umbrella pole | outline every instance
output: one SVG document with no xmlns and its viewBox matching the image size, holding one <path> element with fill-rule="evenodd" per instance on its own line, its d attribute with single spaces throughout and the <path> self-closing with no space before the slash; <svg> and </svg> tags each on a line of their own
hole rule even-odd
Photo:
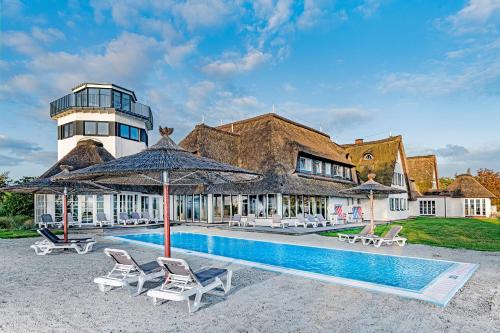
<svg viewBox="0 0 500 333">
<path fill-rule="evenodd" d="M 168 177 L 166 172 L 164 172 L 163 192 L 164 200 L 164 207 L 163 211 L 164 219 L 164 253 L 165 257 L 170 257 L 171 255 L 170 232 L 170 225 L 169 202 L 169 186 L 167 182 L 167 177 Z"/>
<path fill-rule="evenodd" d="M 64 237 L 64 241 L 67 242 L 68 240 L 68 222 L 67 203 L 67 189 L 68 188 L 64 187 L 63 198 L 63 221 Z"/>
<path fill-rule="evenodd" d="M 374 233 L 374 205 L 373 192 L 374 191 L 370 190 L 370 201 L 371 215 L 370 222 L 371 228 L 371 233 Z"/>
</svg>

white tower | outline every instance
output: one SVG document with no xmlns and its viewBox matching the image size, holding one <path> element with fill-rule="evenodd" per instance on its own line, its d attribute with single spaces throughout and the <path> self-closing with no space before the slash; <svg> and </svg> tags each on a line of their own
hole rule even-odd
<svg viewBox="0 0 500 333">
<path fill-rule="evenodd" d="M 152 129 L 153 119 L 150 107 L 137 102 L 137 99 L 133 91 L 111 84 L 83 83 L 72 89 L 72 93 L 53 101 L 50 105 L 50 115 L 52 119 L 57 120 L 58 126 L 58 159 L 60 159 L 76 146 L 77 142 L 85 138 L 90 138 L 102 142 L 105 148 L 116 158 L 139 152 L 148 146 L 148 131 Z"/>
</svg>

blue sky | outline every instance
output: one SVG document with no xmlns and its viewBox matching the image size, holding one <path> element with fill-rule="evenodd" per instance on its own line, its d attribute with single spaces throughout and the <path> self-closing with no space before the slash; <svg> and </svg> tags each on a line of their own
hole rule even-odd
<svg viewBox="0 0 500 333">
<path fill-rule="evenodd" d="M 412 0 L 306 1 L 222 1 L 145 1 L 35 1 L 1 0 L 0 115 L 0 170 L 10 171 L 14 178 L 26 175 L 39 175 L 56 160 L 56 123 L 49 118 L 49 102 L 70 92 L 72 87 L 82 82 L 111 82 L 134 90 L 140 101 L 153 107 L 155 123 L 175 128 L 174 139 L 182 139 L 203 117 L 209 126 L 272 111 L 273 103 L 277 113 L 329 133 L 336 143 L 350 143 L 356 138 L 371 140 L 402 133 L 407 155 L 436 153 L 441 175 L 451 175 L 484 167 L 500 170 L 500 0 L 436 1 Z"/>
</svg>

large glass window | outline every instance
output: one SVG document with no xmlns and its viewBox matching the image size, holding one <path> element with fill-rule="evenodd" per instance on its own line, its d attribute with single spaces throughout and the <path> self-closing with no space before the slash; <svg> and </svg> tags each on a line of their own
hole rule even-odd
<svg viewBox="0 0 500 333">
<path fill-rule="evenodd" d="M 191 195 L 187 195 L 186 198 L 186 220 L 188 221 L 192 221 L 193 219 L 193 196 Z"/>
<path fill-rule="evenodd" d="M 35 195 L 36 203 L 36 210 L 35 210 L 37 221 L 40 222 L 41 220 L 41 215 L 47 213 L 47 195 L 43 194 L 37 194 Z"/>
<path fill-rule="evenodd" d="M 267 197 L 267 216 L 269 217 L 273 216 L 272 215 L 277 213 L 277 199 L 275 194 L 268 194 Z"/>
<path fill-rule="evenodd" d="M 130 128 L 129 126 L 124 124 L 120 124 L 119 127 L 119 136 L 123 138 L 130 138 Z"/>
<path fill-rule="evenodd" d="M 96 205 L 97 213 L 104 213 L 104 195 L 100 194 L 99 194 L 97 195 L 96 196 Z"/>
<path fill-rule="evenodd" d="M 113 91 L 113 107 L 116 109 L 121 110 L 121 93 L 117 91 Z"/>
<path fill-rule="evenodd" d="M 306 214 L 310 214 L 310 204 L 309 197 L 305 195 L 303 197 L 303 213 Z"/>
<path fill-rule="evenodd" d="M 62 195 L 55 195 L 55 210 L 54 217 L 55 221 L 62 221 L 63 219 L 63 199 Z"/>
<path fill-rule="evenodd" d="M 239 204 L 238 195 L 232 195 L 231 198 L 231 216 L 233 216 L 238 213 Z"/>
<path fill-rule="evenodd" d="M 135 127 L 130 127 L 130 139 L 132 140 L 139 141 L 139 129 Z"/>
<path fill-rule="evenodd" d="M 109 89 L 100 89 L 100 97 L 99 95 L 100 102 L 100 106 L 105 107 L 111 107 L 111 90 Z"/>
<path fill-rule="evenodd" d="M 249 214 L 253 214 L 257 215 L 257 196 L 255 195 L 250 195 L 249 198 Z"/>
<path fill-rule="evenodd" d="M 193 200 L 193 220 L 196 221 L 200 221 L 200 195 L 194 195 Z"/>
<path fill-rule="evenodd" d="M 62 136 L 63 140 L 65 138 L 72 137 L 74 134 L 74 122 L 70 122 L 72 123 L 69 123 L 62 125 Z"/>
<path fill-rule="evenodd" d="M 435 200 L 421 200 L 419 203 L 419 211 L 420 215 L 434 215 L 436 214 L 435 207 Z"/>
<path fill-rule="evenodd" d="M 93 221 L 93 196 L 89 195 L 85 195 L 82 199 L 82 222 L 87 223 L 92 223 Z"/>
<path fill-rule="evenodd" d="M 97 134 L 97 123 L 92 121 L 85 121 L 84 124 L 84 134 L 87 135 L 93 135 Z"/>
<path fill-rule="evenodd" d="M 88 106 L 93 107 L 98 107 L 99 105 L 99 89 L 91 88 L 89 88 L 88 91 Z"/>
<path fill-rule="evenodd" d="M 208 219 L 208 196 L 206 195 L 201 195 L 200 197 L 201 201 L 200 210 L 201 221 L 207 221 Z"/>
<path fill-rule="evenodd" d="M 248 216 L 249 207 L 248 206 L 249 204 L 248 195 L 242 195 L 242 211 L 241 215 L 244 216 Z"/>
<path fill-rule="evenodd" d="M 283 195 L 282 198 L 282 210 L 283 218 L 289 218 L 290 216 L 290 196 L 288 195 Z"/>
<path fill-rule="evenodd" d="M 300 157 L 299 160 L 299 170 L 305 172 L 312 172 L 312 160 L 308 158 L 304 157 Z"/>
<path fill-rule="evenodd" d="M 317 160 L 315 160 L 314 163 L 314 173 L 320 175 L 322 174 L 322 162 Z"/>
<path fill-rule="evenodd" d="M 98 122 L 97 125 L 97 135 L 100 135 L 105 136 L 109 135 L 109 126 L 107 122 Z"/>
<path fill-rule="evenodd" d="M 149 197 L 145 196 L 141 196 L 141 213 L 148 212 L 149 212 Z"/>
<path fill-rule="evenodd" d="M 290 195 L 290 218 L 295 218 L 296 216 L 296 196 L 294 195 Z"/>
<path fill-rule="evenodd" d="M 264 218 L 266 217 L 266 206 L 265 208 L 266 202 L 266 195 L 258 195 L 257 208 L 257 217 Z"/>
<path fill-rule="evenodd" d="M 218 194 L 214 194 L 213 197 L 213 213 L 214 221 L 218 221 L 218 222 L 222 221 L 222 196 Z"/>
<path fill-rule="evenodd" d="M 122 94 L 122 110 L 128 112 L 130 112 L 131 108 L 131 103 L 130 96 L 127 94 Z"/>
<path fill-rule="evenodd" d="M 302 214 L 304 213 L 304 209 L 303 196 L 301 195 L 297 195 L 297 214 Z"/>
<path fill-rule="evenodd" d="M 325 175 L 327 176 L 331 176 L 332 174 L 332 167 L 331 163 L 326 162 L 325 165 Z"/>
</svg>

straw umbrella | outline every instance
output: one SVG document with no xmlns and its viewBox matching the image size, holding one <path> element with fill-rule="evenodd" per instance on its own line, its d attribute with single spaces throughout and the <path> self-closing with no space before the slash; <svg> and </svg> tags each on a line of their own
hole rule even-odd
<svg viewBox="0 0 500 333">
<path fill-rule="evenodd" d="M 182 186 L 206 184 L 207 185 L 258 180 L 262 177 L 257 173 L 207 158 L 201 157 L 191 153 L 181 148 L 169 137 L 173 132 L 173 128 L 160 128 L 161 139 L 154 145 L 139 153 L 127 156 L 111 161 L 71 172 L 68 174 L 54 177 L 55 180 L 72 180 L 76 181 L 87 180 L 103 184 L 136 185 L 163 185 L 164 213 L 165 256 L 170 257 L 170 231 L 169 200 L 170 186 Z"/>
<path fill-rule="evenodd" d="M 340 191 L 341 193 L 348 194 L 357 194 L 368 195 L 370 202 L 370 210 L 371 214 L 370 219 L 370 226 L 372 234 L 375 228 L 374 223 L 374 195 L 384 195 L 405 193 L 406 191 L 404 190 L 386 186 L 374 181 L 376 174 L 369 174 L 368 176 L 369 180 L 358 186 Z"/>
</svg>

